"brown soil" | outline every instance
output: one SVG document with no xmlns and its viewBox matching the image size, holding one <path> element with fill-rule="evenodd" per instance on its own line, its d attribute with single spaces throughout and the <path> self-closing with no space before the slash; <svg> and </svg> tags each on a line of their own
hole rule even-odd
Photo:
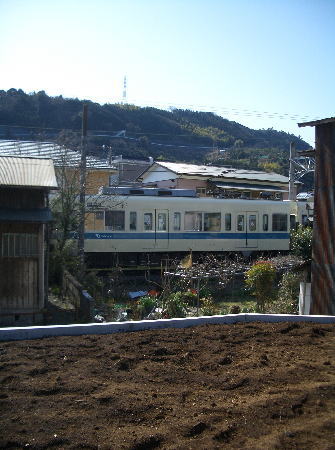
<svg viewBox="0 0 335 450">
<path fill-rule="evenodd" d="M 30 341 L 0 343 L 0 448 L 67 449 L 219 449 L 223 448 L 254 449 L 335 449 L 335 325 L 296 323 L 267 324 L 251 323 L 230 325 L 210 325 L 181 329 L 174 329 L 95 336 L 49 338 Z"/>
</svg>

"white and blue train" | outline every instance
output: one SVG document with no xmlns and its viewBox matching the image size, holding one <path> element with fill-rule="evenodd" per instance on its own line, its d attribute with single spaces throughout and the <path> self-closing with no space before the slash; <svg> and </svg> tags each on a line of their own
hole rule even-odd
<svg viewBox="0 0 335 450">
<path fill-rule="evenodd" d="M 197 252 L 240 252 L 247 255 L 253 252 L 284 251 L 289 250 L 290 240 L 290 228 L 294 227 L 297 219 L 298 210 L 296 202 L 284 201 L 228 199 L 197 197 L 190 191 L 147 189 L 134 189 L 129 191 L 129 195 L 102 195 L 89 201 L 90 213 L 86 224 L 85 241 L 85 253 L 97 261 L 106 260 L 107 254 L 132 255 L 179 253 L 192 251 Z"/>
</svg>

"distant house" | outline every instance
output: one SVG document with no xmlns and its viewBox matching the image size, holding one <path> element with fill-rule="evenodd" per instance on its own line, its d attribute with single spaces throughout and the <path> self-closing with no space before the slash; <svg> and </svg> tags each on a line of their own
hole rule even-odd
<svg viewBox="0 0 335 450">
<path fill-rule="evenodd" d="M 52 142 L 16 141 L 0 140 L 0 156 L 13 156 L 43 158 L 49 158 L 53 160 L 57 176 L 60 181 L 65 172 L 67 177 L 72 176 L 77 179 L 79 184 L 79 172 L 81 161 L 81 156 L 80 152 L 66 148 Z M 118 169 L 115 164 L 105 159 L 88 155 L 86 166 L 86 193 L 90 195 L 98 193 L 101 186 L 110 186 L 113 182 L 113 178 L 118 173 Z"/>
<path fill-rule="evenodd" d="M 288 188 L 289 178 L 279 174 L 250 170 L 236 169 L 228 167 L 209 166 L 180 163 L 162 162 L 156 162 L 143 172 L 139 178 L 143 185 L 162 188 L 172 188 L 195 189 L 199 196 L 215 196 L 231 198 L 265 198 L 269 197 L 273 198 L 284 199 L 288 199 Z"/>
<path fill-rule="evenodd" d="M 48 207 L 48 193 L 50 189 L 56 189 L 57 185 L 53 163 L 51 159 L 29 158 L 0 156 L 0 316 L 0 325 L 16 325 L 38 323 L 42 321 L 42 314 L 46 298 L 45 251 L 45 226 L 51 219 L 51 213 Z"/>
</svg>

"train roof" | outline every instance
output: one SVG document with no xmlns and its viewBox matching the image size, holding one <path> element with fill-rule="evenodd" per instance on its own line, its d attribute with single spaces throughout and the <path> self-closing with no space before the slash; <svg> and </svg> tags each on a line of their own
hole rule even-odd
<svg viewBox="0 0 335 450">
<path fill-rule="evenodd" d="M 102 187 L 99 194 L 106 195 L 145 196 L 183 197 L 196 197 L 196 191 L 192 189 L 179 189 L 157 188 L 135 187 L 116 186 L 114 187 Z"/>
</svg>

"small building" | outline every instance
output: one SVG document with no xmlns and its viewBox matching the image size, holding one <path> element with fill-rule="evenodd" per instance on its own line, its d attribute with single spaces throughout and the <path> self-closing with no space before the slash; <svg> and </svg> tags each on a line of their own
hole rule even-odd
<svg viewBox="0 0 335 450">
<path fill-rule="evenodd" d="M 51 212 L 48 206 L 48 193 L 50 189 L 57 189 L 57 183 L 52 159 L 29 158 L 0 156 L 0 299 L 0 325 L 26 325 L 42 322 L 47 293 L 47 272 L 45 262 L 45 255 L 46 225 L 51 219 Z"/>
<path fill-rule="evenodd" d="M 299 127 L 311 126 L 315 127 L 315 175 L 314 200 L 313 243 L 311 271 L 311 292 L 312 298 L 311 303 L 310 314 L 323 315 L 335 315 L 335 117 L 331 117 L 323 119 L 304 123 L 298 123 Z"/>
<path fill-rule="evenodd" d="M 247 198 L 254 199 L 259 198 L 284 199 L 288 199 L 288 191 L 289 181 L 288 177 L 278 174 L 259 171 L 238 169 L 227 167 L 209 166 L 167 162 L 156 162 L 143 172 L 139 178 L 143 185 L 162 188 L 194 189 L 199 196 L 213 196 L 225 198 Z"/>
<path fill-rule="evenodd" d="M 55 169 L 59 185 L 66 183 L 76 187 L 79 193 L 80 173 L 81 155 L 79 151 L 70 149 L 52 142 L 16 141 L 0 140 L 0 156 L 17 156 L 21 157 L 46 158 L 52 159 Z M 110 186 L 113 182 L 113 178 L 118 173 L 118 169 L 109 159 L 100 158 L 91 155 L 87 155 L 86 162 L 86 193 L 89 195 L 97 194 L 99 190 L 102 186 Z"/>
</svg>

